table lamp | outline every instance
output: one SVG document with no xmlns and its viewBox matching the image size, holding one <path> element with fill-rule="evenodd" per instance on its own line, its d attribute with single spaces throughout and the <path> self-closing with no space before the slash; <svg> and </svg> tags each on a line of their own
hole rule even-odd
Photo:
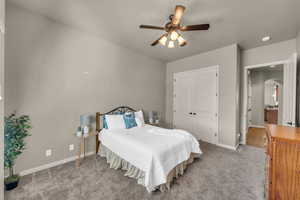
<svg viewBox="0 0 300 200">
<path fill-rule="evenodd" d="M 150 111 L 148 116 L 149 118 L 149 123 L 152 124 L 158 124 L 159 123 L 159 119 L 158 112 L 154 111 Z"/>
<path fill-rule="evenodd" d="M 90 129 L 91 120 L 89 115 L 80 115 L 80 125 L 83 135 L 83 137 L 88 137 L 88 136 Z"/>
</svg>

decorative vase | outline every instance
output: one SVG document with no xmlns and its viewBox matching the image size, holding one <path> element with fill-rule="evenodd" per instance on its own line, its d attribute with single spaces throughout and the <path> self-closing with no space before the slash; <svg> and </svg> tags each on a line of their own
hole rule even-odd
<svg viewBox="0 0 300 200">
<path fill-rule="evenodd" d="M 82 136 L 82 132 L 81 127 L 78 127 L 76 134 L 77 137 L 81 137 Z"/>
<path fill-rule="evenodd" d="M 85 137 L 85 138 L 89 136 L 89 127 L 87 126 L 86 125 L 83 129 L 83 137 Z"/>
</svg>

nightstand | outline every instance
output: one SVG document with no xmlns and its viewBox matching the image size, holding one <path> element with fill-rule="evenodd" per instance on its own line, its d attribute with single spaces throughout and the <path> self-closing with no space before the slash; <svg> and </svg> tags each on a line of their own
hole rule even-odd
<svg viewBox="0 0 300 200">
<path fill-rule="evenodd" d="M 93 131 L 91 131 L 88 136 L 89 137 L 85 137 L 81 136 L 80 139 L 80 143 L 79 145 L 80 147 L 78 151 L 78 155 L 76 156 L 78 156 L 76 160 L 76 167 L 79 167 L 81 163 L 81 160 L 85 158 L 86 155 L 85 148 L 86 139 L 90 137 L 90 136 L 94 136 L 97 134 Z"/>
</svg>

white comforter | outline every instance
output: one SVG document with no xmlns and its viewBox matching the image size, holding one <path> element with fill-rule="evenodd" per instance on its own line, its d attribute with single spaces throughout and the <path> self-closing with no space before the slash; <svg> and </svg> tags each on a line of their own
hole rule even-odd
<svg viewBox="0 0 300 200">
<path fill-rule="evenodd" d="M 99 135 L 101 143 L 122 158 L 141 170 L 145 172 L 145 185 L 148 191 L 154 190 L 156 186 L 166 183 L 168 173 L 176 166 L 182 162 L 187 160 L 192 152 L 202 154 L 197 140 L 189 133 L 182 130 L 166 129 L 148 125 L 144 125 L 146 126 L 127 129 L 109 130 L 103 129 Z"/>
</svg>

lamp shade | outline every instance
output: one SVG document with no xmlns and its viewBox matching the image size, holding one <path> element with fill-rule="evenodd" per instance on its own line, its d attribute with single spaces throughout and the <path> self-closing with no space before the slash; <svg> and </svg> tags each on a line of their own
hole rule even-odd
<svg viewBox="0 0 300 200">
<path fill-rule="evenodd" d="M 150 111 L 149 114 L 149 118 L 153 118 L 153 111 Z"/>
<path fill-rule="evenodd" d="M 158 113 L 155 111 L 150 111 L 148 116 L 150 124 L 151 123 L 155 123 L 155 121 L 156 121 L 158 117 Z"/>
<path fill-rule="evenodd" d="M 80 126 L 82 127 L 89 126 L 91 122 L 90 116 L 88 115 L 80 115 Z"/>
</svg>

